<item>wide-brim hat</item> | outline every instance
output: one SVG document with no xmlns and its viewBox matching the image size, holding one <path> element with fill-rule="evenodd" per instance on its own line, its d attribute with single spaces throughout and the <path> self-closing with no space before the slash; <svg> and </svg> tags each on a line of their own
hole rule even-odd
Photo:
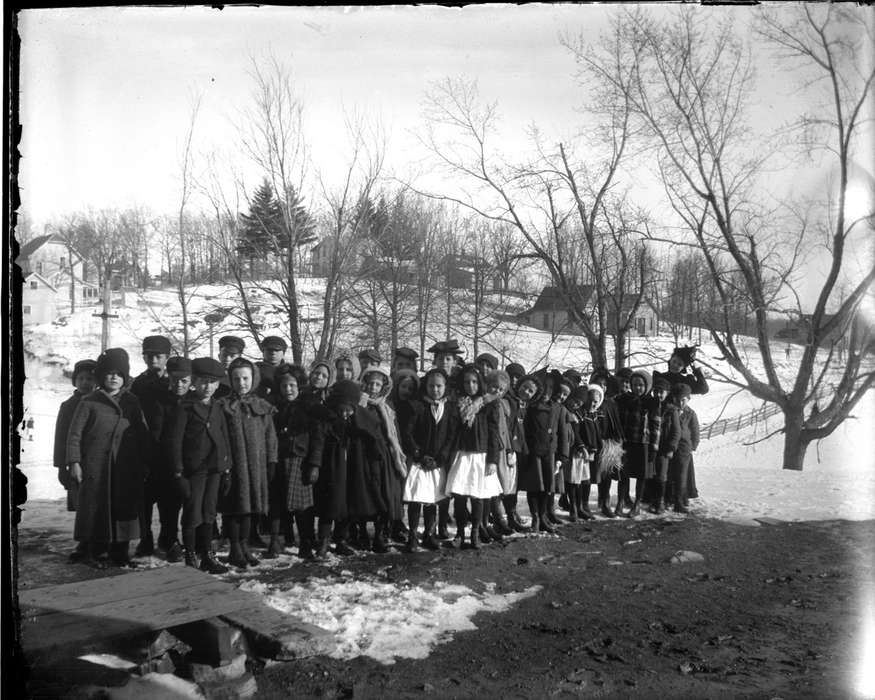
<svg viewBox="0 0 875 700">
<path fill-rule="evenodd" d="M 458 355 L 463 353 L 459 346 L 458 340 L 454 339 L 448 339 L 450 340 L 440 341 L 432 345 L 428 350 L 429 353 L 438 354 L 451 354 Z"/>
</svg>

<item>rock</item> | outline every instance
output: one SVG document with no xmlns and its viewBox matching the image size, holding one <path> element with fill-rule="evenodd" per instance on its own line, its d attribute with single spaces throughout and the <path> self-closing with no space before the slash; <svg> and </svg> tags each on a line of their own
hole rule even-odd
<svg viewBox="0 0 875 700">
<path fill-rule="evenodd" d="M 233 659 L 229 664 L 222 666 L 214 667 L 206 664 L 196 663 L 190 663 L 189 668 L 192 679 L 199 684 L 220 683 L 241 678 L 246 672 L 246 654 L 240 654 Z"/>
<path fill-rule="evenodd" d="M 151 659 L 144 663 L 139 664 L 136 671 L 139 675 L 143 676 L 149 673 L 174 673 L 176 669 L 175 663 L 168 652 L 161 656 Z"/>
<path fill-rule="evenodd" d="M 160 657 L 171 649 L 176 649 L 183 655 L 191 650 L 190 647 L 168 631 L 163 629 L 150 645 L 148 651 L 150 659 Z"/>
<path fill-rule="evenodd" d="M 423 685 L 422 683 L 421 690 L 424 692 L 433 692 L 435 688 L 432 684 L 428 683 L 424 683 Z"/>
<path fill-rule="evenodd" d="M 252 674 L 247 673 L 239 679 L 223 683 L 213 684 L 204 684 L 200 685 L 205 697 L 208 700 L 242 700 L 248 698 L 254 697 L 257 691 L 257 684 Z"/>
<path fill-rule="evenodd" d="M 701 562 L 705 561 L 704 556 L 696 552 L 684 550 L 679 550 L 668 560 L 673 564 L 678 564 L 696 562 Z"/>
</svg>

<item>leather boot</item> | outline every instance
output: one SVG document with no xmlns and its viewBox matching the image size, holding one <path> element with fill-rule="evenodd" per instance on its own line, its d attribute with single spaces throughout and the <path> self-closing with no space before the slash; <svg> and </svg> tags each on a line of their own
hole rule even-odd
<svg viewBox="0 0 875 700">
<path fill-rule="evenodd" d="M 245 569 L 248 567 L 248 563 L 242 549 L 241 543 L 237 540 L 231 540 L 228 561 L 229 564 L 238 568 Z"/>
<path fill-rule="evenodd" d="M 267 559 L 275 559 L 283 552 L 283 548 L 279 541 L 279 537 L 272 535 L 266 551 L 262 558 Z"/>
<path fill-rule="evenodd" d="M 147 531 L 140 540 L 135 550 L 135 556 L 139 557 L 146 556 L 150 556 L 154 554 L 154 541 L 151 531 Z"/>
<path fill-rule="evenodd" d="M 189 550 L 184 551 L 184 561 L 185 565 L 196 569 L 200 567 L 200 562 L 198 557 L 195 552 Z"/>
<path fill-rule="evenodd" d="M 244 557 L 248 565 L 252 566 L 256 566 L 260 563 L 260 559 L 256 556 L 250 551 L 248 542 L 241 542 L 241 549 Z"/>
<path fill-rule="evenodd" d="M 220 563 L 217 559 L 213 551 L 209 551 L 203 554 L 202 554 L 199 568 L 203 571 L 215 575 L 223 574 L 228 572 L 228 568 Z"/>
<path fill-rule="evenodd" d="M 471 530 L 470 543 L 470 548 L 476 550 L 480 548 L 480 543 L 481 539 L 480 534 L 480 529 L 477 525 L 473 525 Z"/>
</svg>

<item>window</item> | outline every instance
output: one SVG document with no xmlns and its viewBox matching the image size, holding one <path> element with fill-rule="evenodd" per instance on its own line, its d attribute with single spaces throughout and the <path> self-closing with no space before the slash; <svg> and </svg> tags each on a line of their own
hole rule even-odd
<svg viewBox="0 0 875 700">
<path fill-rule="evenodd" d="M 37 274 L 42 274 L 43 272 L 43 263 L 41 262 L 37 262 L 36 266 L 36 270 Z"/>
<path fill-rule="evenodd" d="M 24 305 L 23 304 L 22 309 L 23 314 L 28 315 L 32 314 L 31 313 L 31 306 L 29 305 Z"/>
<path fill-rule="evenodd" d="M 37 281 L 31 281 L 30 284 L 30 288 L 33 289 L 38 289 L 39 286 Z"/>
<path fill-rule="evenodd" d="M 59 262 L 59 266 L 62 268 L 64 268 L 66 264 L 66 258 L 63 256 L 61 256 Z"/>
</svg>

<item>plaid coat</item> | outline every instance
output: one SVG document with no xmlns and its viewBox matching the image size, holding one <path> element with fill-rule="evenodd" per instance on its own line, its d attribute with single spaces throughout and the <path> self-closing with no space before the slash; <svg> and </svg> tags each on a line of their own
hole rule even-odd
<svg viewBox="0 0 875 700">
<path fill-rule="evenodd" d="M 658 401 L 651 396 L 637 396 L 633 394 L 625 394 L 617 398 L 617 404 L 624 441 L 630 444 L 648 445 L 651 454 L 655 454 L 659 447 L 662 416 L 659 407 Z"/>
</svg>

